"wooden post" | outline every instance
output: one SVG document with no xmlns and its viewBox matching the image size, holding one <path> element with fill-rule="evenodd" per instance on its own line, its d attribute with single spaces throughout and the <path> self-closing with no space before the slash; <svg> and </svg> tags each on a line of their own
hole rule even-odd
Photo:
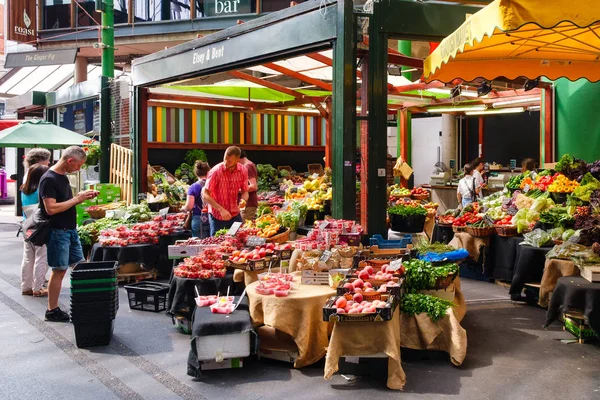
<svg viewBox="0 0 600 400">
<path fill-rule="evenodd" d="M 332 166 L 332 103 L 330 99 L 326 103 L 326 109 L 328 114 L 328 118 L 326 120 L 326 129 L 325 136 L 326 134 L 325 151 L 325 166 L 331 168 Z M 320 133 L 321 128 L 321 124 L 317 122 L 317 132 Z"/>
<path fill-rule="evenodd" d="M 543 136 L 544 140 L 544 155 L 543 162 L 547 163 L 551 163 L 555 161 L 553 151 L 553 133 L 552 118 L 553 114 L 552 93 L 552 88 L 544 88 L 542 94 L 541 93 L 543 108 L 540 113 L 540 118 L 542 118 Z"/>
<path fill-rule="evenodd" d="M 410 113 L 407 109 L 399 111 L 400 131 L 400 157 L 406 162 L 410 165 L 412 160 L 410 156 L 411 150 L 410 145 L 411 147 L 410 128 L 409 126 L 411 118 Z M 408 185 L 408 181 L 401 177 L 401 186 L 406 188 Z"/>
<path fill-rule="evenodd" d="M 478 150 L 478 157 L 483 157 L 484 153 L 483 149 L 484 141 L 484 117 L 480 115 L 479 120 L 479 129 Z"/>
<path fill-rule="evenodd" d="M 135 19 L 135 13 L 134 4 L 134 0 L 128 0 L 127 9 L 128 20 L 128 24 L 133 24 Z M 192 7 L 194 7 L 194 1 L 192 1 L 191 6 Z"/>
<path fill-rule="evenodd" d="M 77 26 L 76 22 L 77 18 L 77 6 L 76 1 L 78 0 L 71 0 L 70 7 L 70 11 L 71 21 L 71 28 L 76 28 Z"/>
</svg>

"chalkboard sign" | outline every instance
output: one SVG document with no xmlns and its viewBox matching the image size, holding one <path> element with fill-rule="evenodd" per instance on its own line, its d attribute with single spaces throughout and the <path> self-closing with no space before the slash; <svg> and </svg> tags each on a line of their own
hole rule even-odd
<svg viewBox="0 0 600 400">
<path fill-rule="evenodd" d="M 516 169 L 516 159 L 510 159 L 510 169 L 512 170 Z"/>
<path fill-rule="evenodd" d="M 246 241 L 246 247 L 250 247 L 261 246 L 265 244 L 266 242 L 266 238 L 262 238 L 257 236 L 249 236 Z"/>
</svg>

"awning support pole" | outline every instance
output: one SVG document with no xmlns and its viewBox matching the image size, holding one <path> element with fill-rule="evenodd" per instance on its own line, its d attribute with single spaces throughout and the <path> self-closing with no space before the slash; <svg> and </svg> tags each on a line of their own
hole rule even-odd
<svg viewBox="0 0 600 400">
<path fill-rule="evenodd" d="M 110 165 L 110 156 L 111 112 L 111 100 L 110 81 L 114 76 L 114 0 L 103 0 L 101 14 L 101 24 L 102 22 L 101 37 L 102 42 L 100 45 L 102 49 L 101 61 L 102 67 L 100 103 L 100 147 L 102 152 L 100 160 L 100 181 L 103 183 L 109 183 Z"/>
</svg>

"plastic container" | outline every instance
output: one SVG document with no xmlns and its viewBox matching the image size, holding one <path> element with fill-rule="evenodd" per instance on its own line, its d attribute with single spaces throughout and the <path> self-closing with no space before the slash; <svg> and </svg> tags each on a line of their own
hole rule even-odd
<svg viewBox="0 0 600 400">
<path fill-rule="evenodd" d="M 71 272 L 71 281 L 109 278 L 117 276 L 117 271 L 118 263 L 113 261 L 103 262 L 83 262 L 76 265 Z"/>
<path fill-rule="evenodd" d="M 99 346 L 105 346 L 110 344 L 114 330 L 114 319 L 109 322 L 85 323 L 74 323 L 75 337 L 77 347 L 81 348 Z"/>
<path fill-rule="evenodd" d="M 374 234 L 370 239 L 370 245 L 372 246 L 377 245 L 381 249 L 406 248 L 408 244 L 412 244 L 412 235 L 404 235 L 402 239 L 398 240 L 385 240 L 380 234 Z"/>
<path fill-rule="evenodd" d="M 71 303 L 76 303 L 80 304 L 110 301 L 114 301 L 118 303 L 119 296 L 118 294 L 118 290 L 114 289 L 116 290 L 97 291 L 77 293 L 71 293 Z"/>
<path fill-rule="evenodd" d="M 400 217 L 394 214 L 390 214 L 391 229 L 396 232 L 411 233 L 419 233 L 423 231 L 426 219 L 426 215 L 417 215 L 406 217 Z"/>
<path fill-rule="evenodd" d="M 140 282 L 138 283 L 124 286 L 127 291 L 130 309 L 157 312 L 166 310 L 166 300 L 169 289 L 169 285 L 164 283 L 152 282 Z"/>
<path fill-rule="evenodd" d="M 76 291 L 80 290 L 89 289 L 99 289 L 116 290 L 118 286 L 117 280 L 116 276 L 115 278 L 111 278 L 95 279 L 83 280 L 79 280 L 71 281 L 71 289 Z"/>
</svg>

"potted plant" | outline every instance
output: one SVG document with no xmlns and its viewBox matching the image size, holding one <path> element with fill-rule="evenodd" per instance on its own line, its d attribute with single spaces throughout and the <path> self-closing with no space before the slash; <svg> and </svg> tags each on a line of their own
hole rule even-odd
<svg viewBox="0 0 600 400">
<path fill-rule="evenodd" d="M 427 211 L 425 208 L 419 205 L 401 204 L 389 208 L 388 213 L 390 217 L 391 227 L 393 231 L 408 233 L 415 233 L 422 232 L 424 227 Z"/>
<path fill-rule="evenodd" d="M 87 166 L 93 166 L 98 164 L 100 157 L 102 153 L 98 142 L 91 139 L 82 141 L 84 145 L 83 149 L 86 153 L 87 156 L 85 164 Z"/>
</svg>

